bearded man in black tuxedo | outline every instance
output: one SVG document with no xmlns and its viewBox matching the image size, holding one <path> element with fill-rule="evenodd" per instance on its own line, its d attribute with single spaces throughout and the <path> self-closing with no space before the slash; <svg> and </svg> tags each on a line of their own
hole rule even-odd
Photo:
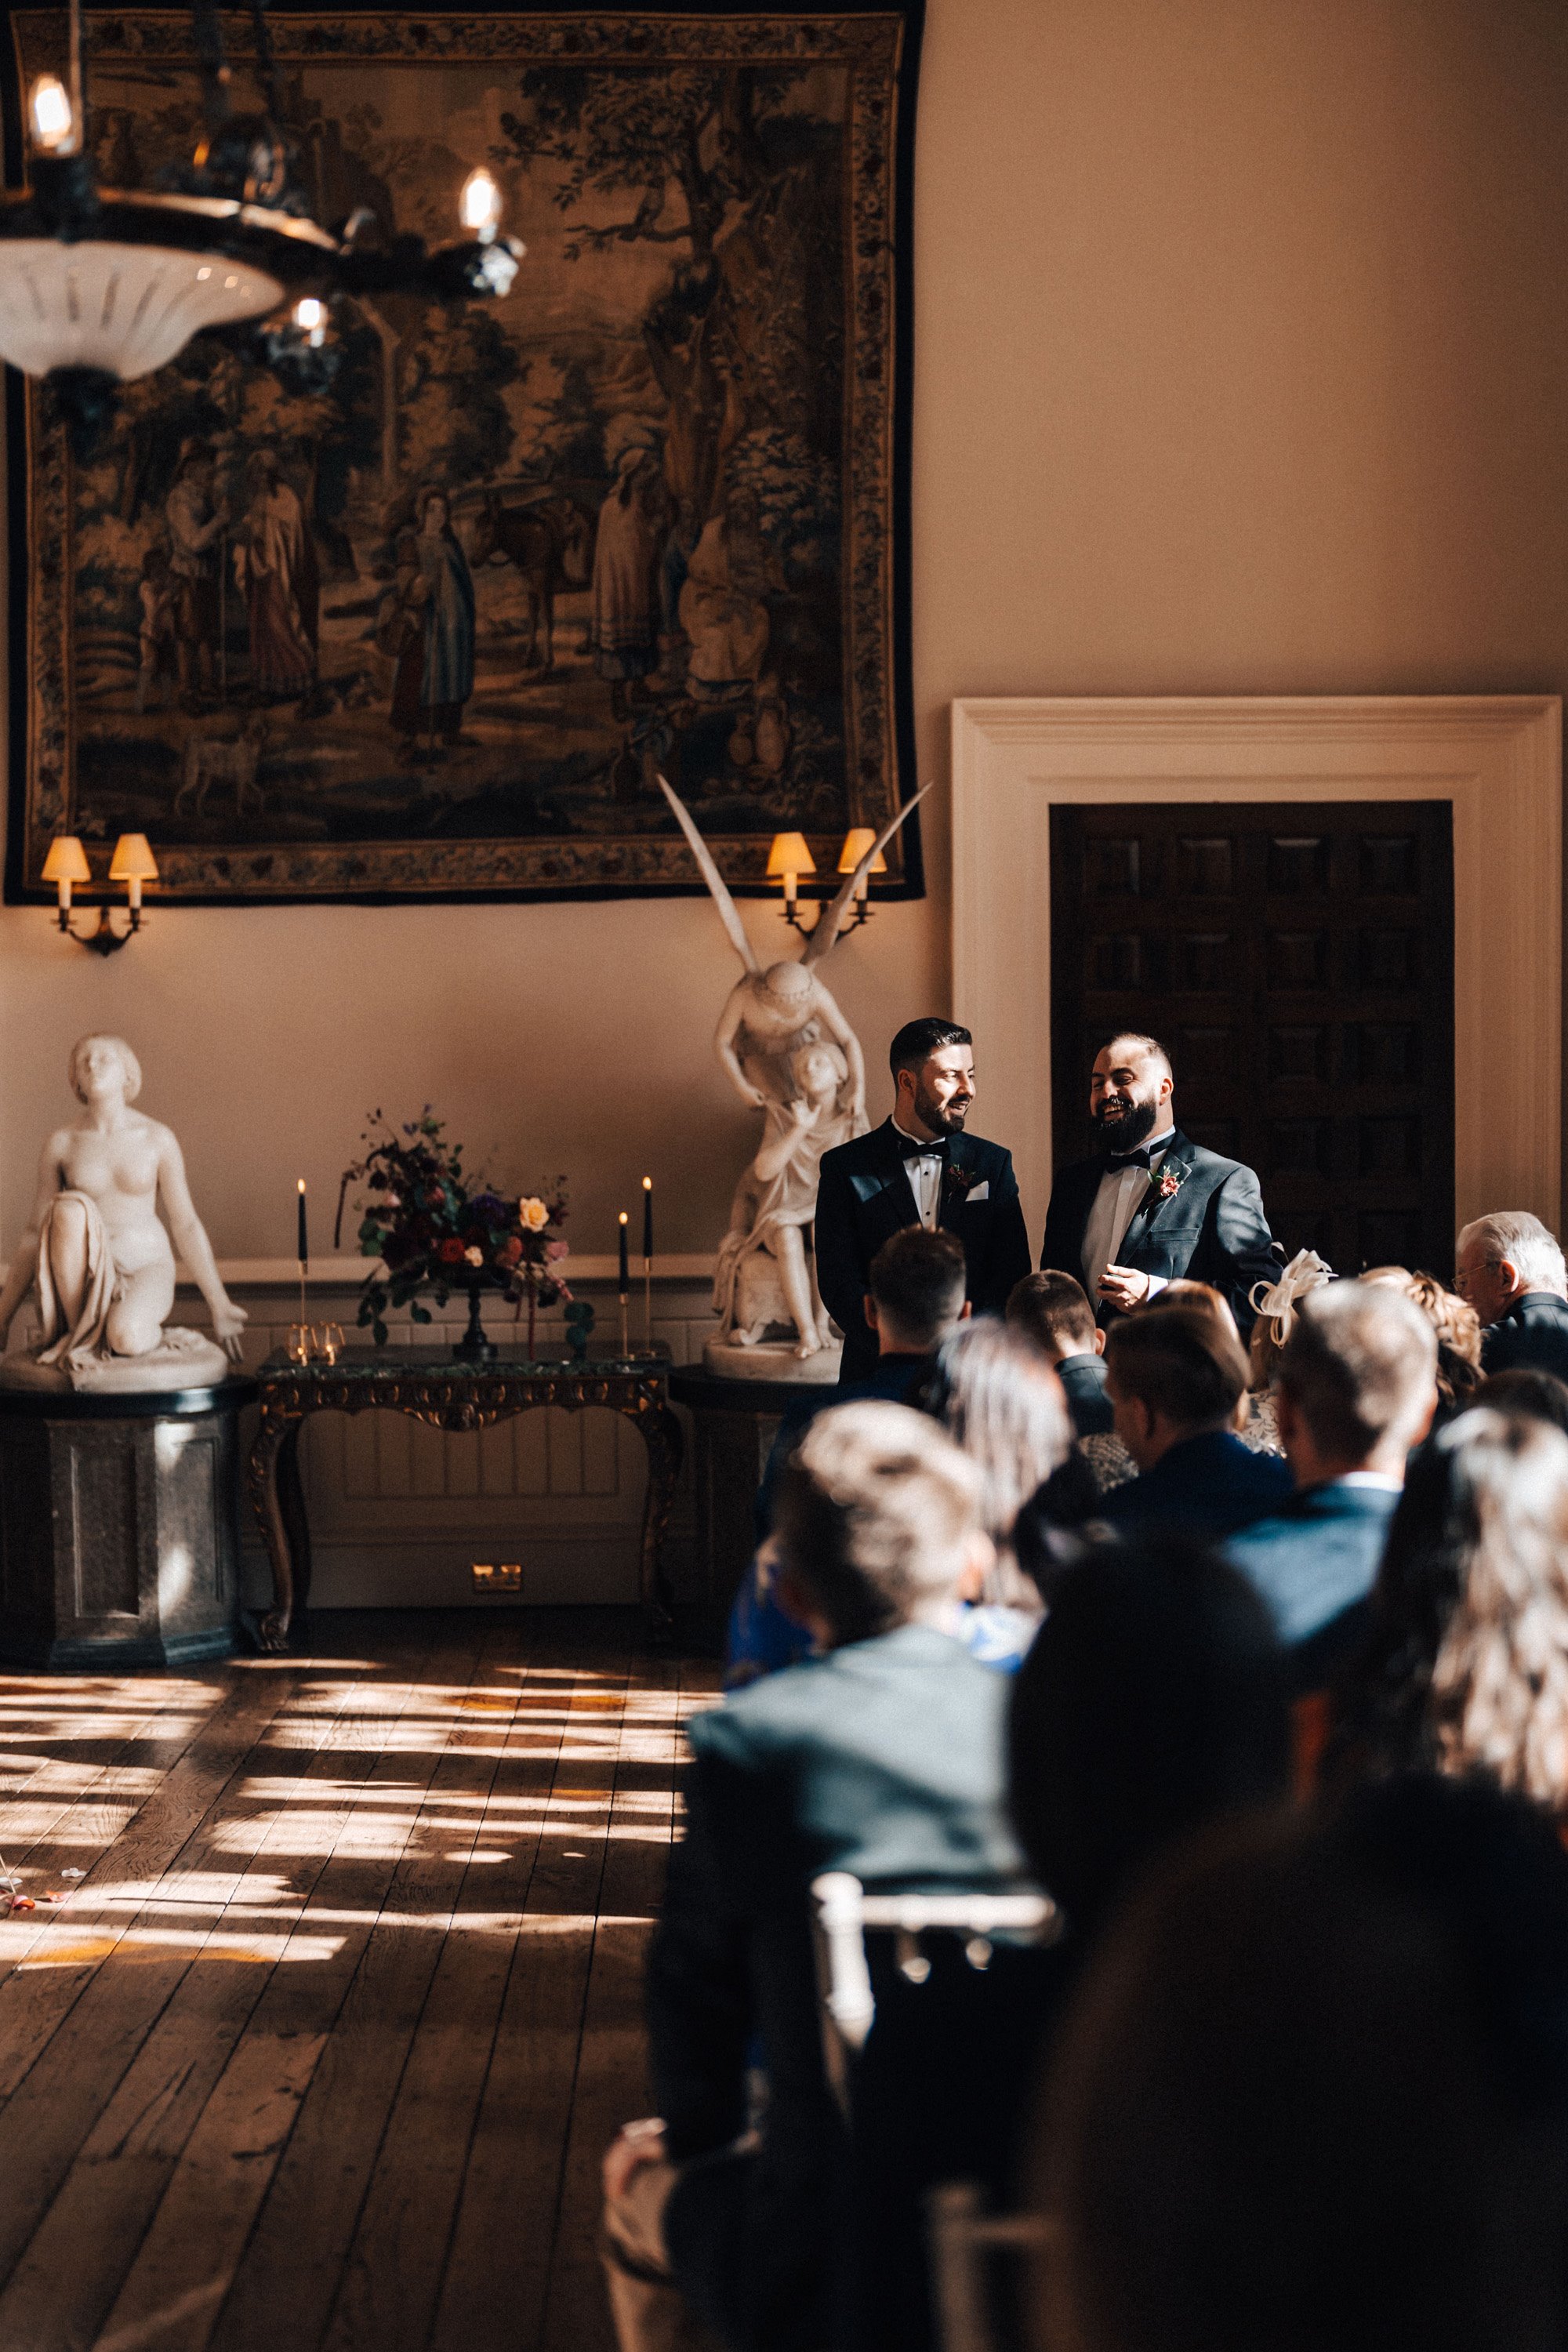
<svg viewBox="0 0 1568 2352">
<path fill-rule="evenodd" d="M 1103 1148 L 1094 1157 L 1057 1171 L 1047 1220 L 1040 1264 L 1079 1276 L 1102 1324 L 1153 1297 L 1171 1281 L 1183 1278 L 1209 1283 L 1226 1297 L 1245 1339 L 1256 1317 L 1249 1297 L 1257 1282 L 1276 1280 L 1280 1261 L 1265 1215 L 1258 1177 L 1249 1168 L 1191 1142 L 1175 1125 L 1173 1111 L 1173 1075 L 1169 1055 L 1156 1040 L 1136 1033 L 1113 1038 L 1096 1058 L 1090 1087 L 1090 1121 Z"/>
<path fill-rule="evenodd" d="M 865 1313 L 871 1261 L 892 1234 L 916 1223 L 952 1233 L 964 1247 L 966 1296 L 976 1313 L 1003 1313 L 1014 1285 L 1030 1271 L 1028 1238 L 1009 1151 L 963 1131 L 975 1090 L 973 1038 L 966 1027 L 931 1016 L 904 1024 L 892 1042 L 889 1057 L 897 1092 L 893 1115 L 880 1127 L 823 1155 L 815 1223 L 816 1276 L 822 1298 L 845 1337 L 840 1380 L 866 1380 L 878 1370 L 878 1338 Z"/>
</svg>

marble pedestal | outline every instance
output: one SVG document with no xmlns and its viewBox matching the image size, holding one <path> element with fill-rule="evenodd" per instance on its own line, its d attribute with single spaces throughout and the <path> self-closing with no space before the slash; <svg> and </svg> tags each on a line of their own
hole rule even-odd
<svg viewBox="0 0 1568 2352">
<path fill-rule="evenodd" d="M 127 1395 L 0 1391 L 0 1659 L 66 1670 L 173 1664 L 229 1654 L 237 1622 L 239 1458 L 237 1415 L 257 1394 L 254 1381 L 237 1377 L 214 1388 Z"/>
</svg>

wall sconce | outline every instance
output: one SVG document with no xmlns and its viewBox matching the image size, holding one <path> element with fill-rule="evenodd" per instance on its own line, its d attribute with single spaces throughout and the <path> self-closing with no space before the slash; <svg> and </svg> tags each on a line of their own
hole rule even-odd
<svg viewBox="0 0 1568 2352">
<path fill-rule="evenodd" d="M 797 909 L 797 885 L 800 875 L 814 875 L 816 869 L 805 837 L 798 832 L 776 835 L 771 847 L 766 871 L 767 878 L 782 880 L 784 895 L 783 916 L 786 923 L 805 932 Z"/>
<path fill-rule="evenodd" d="M 60 931 L 105 957 L 124 945 L 141 925 L 142 883 L 158 879 L 158 868 L 145 835 L 136 834 L 118 837 L 108 873 L 110 884 L 124 882 L 128 891 L 129 926 L 123 932 L 113 929 L 107 903 L 100 903 L 97 929 L 83 935 L 71 926 L 72 892 L 75 885 L 91 882 L 91 869 L 79 838 L 72 835 L 58 836 L 52 841 L 42 871 L 42 880 L 55 883 L 58 889 L 58 925 Z"/>
<path fill-rule="evenodd" d="M 837 870 L 840 875 L 851 874 L 876 842 L 877 835 L 873 827 L 852 828 L 847 835 L 838 860 Z M 871 874 L 884 874 L 889 870 L 885 855 L 879 852 L 866 874 L 862 876 L 856 888 L 853 914 L 843 926 L 844 930 L 858 929 L 869 919 L 871 911 L 868 902 L 869 881 Z"/>
<path fill-rule="evenodd" d="M 783 919 L 807 936 L 798 910 L 798 877 L 817 872 L 805 836 L 797 832 L 774 835 L 766 869 L 767 879 L 782 881 L 784 895 Z M 847 834 L 837 866 L 840 876 L 852 873 L 878 838 L 873 827 L 857 827 Z M 840 935 L 868 921 L 872 910 L 868 903 L 869 876 L 889 871 L 885 856 L 879 853 L 856 889 L 853 911 L 842 925 Z"/>
</svg>

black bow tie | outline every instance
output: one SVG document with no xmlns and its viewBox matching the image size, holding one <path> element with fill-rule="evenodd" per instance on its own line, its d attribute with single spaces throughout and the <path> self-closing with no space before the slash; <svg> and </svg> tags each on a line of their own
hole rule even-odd
<svg viewBox="0 0 1568 2352">
<path fill-rule="evenodd" d="M 1167 1147 L 1163 1143 L 1157 1147 L 1142 1145 L 1124 1154 L 1107 1153 L 1106 1165 L 1109 1171 L 1118 1172 L 1135 1165 L 1149 1172 L 1152 1165 L 1151 1153 L 1152 1148 L 1157 1148 L 1163 1152 Z"/>
<path fill-rule="evenodd" d="M 895 1126 L 891 1131 L 900 1158 L 908 1160 L 931 1155 L 945 1156 L 948 1140 L 943 1137 L 929 1142 L 921 1141 L 911 1139 Z"/>
</svg>

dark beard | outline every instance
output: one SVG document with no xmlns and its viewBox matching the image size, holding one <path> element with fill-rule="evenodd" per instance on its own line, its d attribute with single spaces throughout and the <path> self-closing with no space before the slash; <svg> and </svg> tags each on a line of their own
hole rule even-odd
<svg viewBox="0 0 1568 2352">
<path fill-rule="evenodd" d="M 957 1110 L 941 1106 L 917 1086 L 914 1107 L 916 1116 L 928 1131 L 937 1136 L 963 1133 L 968 1107 Z"/>
<path fill-rule="evenodd" d="M 1100 1114 L 1091 1117 L 1091 1126 L 1102 1147 L 1120 1154 L 1128 1153 L 1143 1142 L 1153 1129 L 1157 1113 L 1155 1105 L 1145 1103 L 1136 1106 L 1125 1116 L 1107 1123 Z"/>
</svg>

